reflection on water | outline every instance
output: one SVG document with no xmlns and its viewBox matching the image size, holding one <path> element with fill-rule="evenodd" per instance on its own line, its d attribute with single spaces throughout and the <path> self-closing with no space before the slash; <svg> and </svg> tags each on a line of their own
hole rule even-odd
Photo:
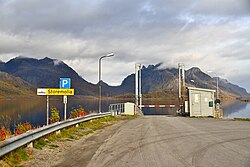
<svg viewBox="0 0 250 167">
<path fill-rule="evenodd" d="M 46 119 L 47 118 L 43 117 L 44 113 L 42 112 L 46 111 L 46 109 L 44 110 L 42 106 L 46 106 L 45 102 L 44 102 L 40 100 L 1 100 L 0 103 L 0 115 L 1 121 L 0 119 L 1 126 L 9 127 L 12 129 L 17 123 L 22 122 L 28 121 L 35 125 L 35 126 L 39 125 L 43 125 Z"/>
<path fill-rule="evenodd" d="M 30 122 L 34 126 L 42 126 L 46 124 L 46 96 L 40 98 L 34 99 L 16 99 L 6 100 L 0 99 L 0 127 L 2 126 L 9 127 L 13 131 L 15 125 L 21 122 Z M 70 111 L 74 108 L 78 108 L 80 104 L 84 108 L 87 113 L 98 112 L 98 98 L 90 98 L 82 97 L 84 98 L 74 97 L 68 97 L 67 112 L 67 119 L 70 114 Z M 50 107 L 56 107 L 60 111 L 60 115 L 61 119 L 63 118 L 64 106 L 62 98 L 58 97 L 54 97 L 50 96 Z M 115 103 L 124 102 L 127 100 L 112 100 L 111 98 L 107 98 L 102 101 L 102 111 L 108 112 L 108 107 L 110 103 Z"/>
<path fill-rule="evenodd" d="M 238 101 L 234 101 L 234 102 L 224 104 L 224 106 L 222 106 L 223 112 L 224 119 L 225 118 L 250 118 L 250 103 Z"/>
</svg>

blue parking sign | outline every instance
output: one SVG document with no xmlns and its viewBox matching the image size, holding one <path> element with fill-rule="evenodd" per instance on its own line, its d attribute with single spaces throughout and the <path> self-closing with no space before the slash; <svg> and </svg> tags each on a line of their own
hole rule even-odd
<svg viewBox="0 0 250 167">
<path fill-rule="evenodd" d="M 69 78 L 60 78 L 60 88 L 66 89 L 70 89 L 71 83 L 71 79 Z"/>
</svg>

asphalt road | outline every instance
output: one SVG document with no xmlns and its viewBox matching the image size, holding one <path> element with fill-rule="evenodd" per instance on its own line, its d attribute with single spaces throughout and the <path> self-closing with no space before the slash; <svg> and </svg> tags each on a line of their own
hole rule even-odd
<svg viewBox="0 0 250 167">
<path fill-rule="evenodd" d="M 237 167 L 247 166 L 245 167 L 250 167 L 250 121 L 234 121 L 210 119 L 187 118 L 179 117 L 155 116 L 145 116 L 127 122 L 108 130 L 104 131 L 93 140 L 92 143 L 95 147 L 87 161 L 77 157 L 78 161 L 74 166 L 103 167 L 103 166 L 126 167 L 130 166 L 133 167 L 166 167 L 170 166 L 177 167 L 188 166 Z M 82 152 L 89 149 L 86 144 L 82 150 Z M 74 150 L 69 154 L 75 157 Z M 84 164 L 81 164 L 81 160 L 85 162 Z M 70 158 L 67 155 L 68 163 Z M 95 144 L 95 140 L 100 142 Z M 66 163 L 61 163 L 60 166 Z"/>
</svg>

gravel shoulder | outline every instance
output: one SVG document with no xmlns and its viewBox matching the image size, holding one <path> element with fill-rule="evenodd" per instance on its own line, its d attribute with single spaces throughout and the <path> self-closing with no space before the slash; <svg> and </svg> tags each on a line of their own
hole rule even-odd
<svg viewBox="0 0 250 167">
<path fill-rule="evenodd" d="M 130 120 L 122 120 L 112 125 L 99 130 L 97 130 L 93 133 L 87 135 L 78 140 L 70 140 L 62 142 L 55 142 L 51 145 L 47 145 L 40 150 L 33 148 L 29 148 L 31 152 L 31 158 L 27 161 L 20 165 L 27 167 L 47 167 L 51 166 L 56 167 L 56 166 L 60 167 L 67 166 L 87 166 L 92 157 L 101 145 L 109 138 L 124 124 Z"/>
</svg>

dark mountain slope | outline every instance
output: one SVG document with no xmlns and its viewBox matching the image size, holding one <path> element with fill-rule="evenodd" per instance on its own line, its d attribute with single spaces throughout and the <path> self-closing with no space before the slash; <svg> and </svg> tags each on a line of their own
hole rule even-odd
<svg viewBox="0 0 250 167">
<path fill-rule="evenodd" d="M 97 89 L 95 85 L 88 82 L 82 78 L 70 67 L 61 61 L 59 61 L 55 59 L 46 58 L 38 60 L 39 59 L 27 58 L 18 57 L 13 59 L 12 59 L 6 63 L 5 64 L 0 70 L 8 73 L 15 76 L 19 77 L 33 85 L 37 87 L 59 88 L 59 79 L 62 77 L 67 77 L 71 78 L 72 86 L 72 88 L 76 88 L 75 92 L 76 94 L 89 95 L 96 95 L 97 93 Z"/>
<path fill-rule="evenodd" d="M 159 90 L 167 92 L 178 92 L 178 69 L 173 68 L 171 69 L 160 69 L 158 65 L 150 65 L 150 66 L 142 68 L 142 94 L 150 93 L 155 91 L 159 91 Z M 217 77 L 212 78 L 207 74 L 203 72 L 197 67 L 194 67 L 185 71 L 185 81 L 187 84 L 187 86 L 193 86 L 201 88 L 212 89 L 216 90 L 216 83 Z M 250 97 L 250 96 L 245 89 L 231 83 L 223 79 L 219 78 L 219 91 L 221 95 L 231 95 L 245 97 Z M 123 80 L 122 85 L 115 88 L 120 90 L 120 94 L 130 93 L 134 93 L 135 88 L 134 87 L 135 83 L 134 74 L 131 74 Z"/>
</svg>

